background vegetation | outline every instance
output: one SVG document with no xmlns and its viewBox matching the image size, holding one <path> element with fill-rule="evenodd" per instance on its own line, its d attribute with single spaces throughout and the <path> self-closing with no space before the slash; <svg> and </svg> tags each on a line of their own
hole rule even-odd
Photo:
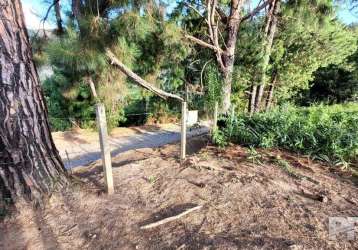
<svg viewBox="0 0 358 250">
<path fill-rule="evenodd" d="M 52 130 L 65 130 L 75 126 L 84 128 L 93 127 L 95 118 L 94 109 L 95 98 L 90 94 L 89 79 L 94 82 L 100 99 L 106 105 L 108 124 L 112 127 L 144 124 L 149 121 L 158 122 L 175 121 L 179 116 L 180 105 L 174 101 L 165 101 L 137 87 L 122 73 L 112 67 L 105 56 L 104 49 L 109 47 L 122 62 L 147 81 L 167 91 L 187 98 L 190 109 L 198 109 L 201 114 L 211 115 L 215 102 L 223 100 L 223 74 L 211 49 L 184 38 L 186 33 L 206 41 L 209 35 L 207 27 L 205 1 L 187 0 L 167 4 L 162 1 L 96 1 L 83 1 L 76 15 L 72 12 L 63 17 L 62 27 L 49 36 L 31 36 L 37 65 L 52 68 L 53 74 L 42 81 L 49 108 Z M 338 1 L 328 0 L 310 1 L 284 0 L 275 16 L 278 22 L 273 36 L 272 47 L 267 51 L 268 35 L 265 31 L 269 15 L 269 6 L 240 24 L 236 46 L 232 82 L 232 93 L 231 100 L 237 116 L 223 116 L 222 131 L 216 131 L 214 138 L 217 143 L 222 145 L 229 141 L 251 146 L 284 148 L 342 165 L 357 162 L 358 147 L 357 124 L 358 114 L 356 102 L 358 98 L 357 30 L 355 25 L 348 26 L 337 19 Z M 253 87 L 265 84 L 260 112 L 248 115 Z M 227 16 L 230 12 L 230 1 L 218 1 L 218 7 Z M 220 22 L 218 28 L 222 31 L 220 45 L 224 48 L 227 35 L 224 22 Z M 246 6 L 242 11 L 242 15 L 249 13 L 250 9 Z"/>
</svg>

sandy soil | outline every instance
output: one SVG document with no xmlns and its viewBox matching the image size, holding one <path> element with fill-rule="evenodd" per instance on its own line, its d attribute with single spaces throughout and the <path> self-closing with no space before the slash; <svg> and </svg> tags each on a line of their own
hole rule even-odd
<svg viewBox="0 0 358 250">
<path fill-rule="evenodd" d="M 114 159 L 113 170 L 116 193 L 109 197 L 102 192 L 103 182 L 100 164 L 96 163 L 76 170 L 75 174 L 78 184 L 60 194 L 53 195 L 44 209 L 36 211 L 22 204 L 20 212 L 8 218 L 0 224 L 0 249 L 249 249 L 358 249 L 358 241 L 350 241 L 344 238 L 334 241 L 328 239 L 328 217 L 333 216 L 358 216 L 358 197 L 357 182 L 348 174 L 330 170 L 326 167 L 302 157 L 278 151 L 260 151 L 260 157 L 255 156 L 246 149 L 238 146 L 231 146 L 224 151 L 208 145 L 204 138 L 190 140 L 190 156 L 183 164 L 178 161 L 178 145 L 169 145 L 156 149 L 140 149 L 124 153 Z M 179 219 L 151 229 L 140 229 L 141 226 L 172 216 L 197 205 L 203 205 L 201 209 L 188 214 Z M 275 159 L 283 159 L 293 167 L 290 171 L 279 166 Z"/>
</svg>

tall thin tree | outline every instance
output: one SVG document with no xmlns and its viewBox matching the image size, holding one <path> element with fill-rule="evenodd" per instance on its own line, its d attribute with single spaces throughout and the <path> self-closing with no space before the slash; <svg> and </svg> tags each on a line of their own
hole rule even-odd
<svg viewBox="0 0 358 250">
<path fill-rule="evenodd" d="M 263 95 L 267 80 L 267 69 L 269 65 L 270 55 L 271 57 L 271 51 L 275 34 L 276 34 L 278 21 L 278 16 L 280 8 L 280 0 L 273 0 L 269 6 L 268 13 L 266 17 L 266 23 L 264 33 L 263 46 L 263 55 L 261 71 L 260 78 L 258 86 L 254 83 L 251 89 L 251 95 L 249 103 L 249 110 L 250 114 L 257 112 L 261 110 L 262 102 Z"/>
<path fill-rule="evenodd" d="M 33 62 L 31 48 L 25 24 L 24 17 L 20 0 L 2 0 L 0 6 L 0 127 L 0 196 L 7 197 L 15 200 L 20 197 L 30 199 L 40 200 L 46 194 L 50 193 L 57 187 L 64 187 L 68 182 L 66 171 L 53 141 L 50 131 L 47 108 L 42 92 L 37 71 Z"/>
</svg>

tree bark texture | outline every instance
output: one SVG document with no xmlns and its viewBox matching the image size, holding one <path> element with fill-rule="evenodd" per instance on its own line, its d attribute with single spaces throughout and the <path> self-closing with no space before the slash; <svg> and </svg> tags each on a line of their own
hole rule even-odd
<svg viewBox="0 0 358 250">
<path fill-rule="evenodd" d="M 15 200 L 20 197 L 29 200 L 40 200 L 44 195 L 52 192 L 55 188 L 64 186 L 68 183 L 66 171 L 53 141 L 50 131 L 47 108 L 40 86 L 38 75 L 32 59 L 32 54 L 21 5 L 20 0 L 2 0 L 0 7 L 0 105 L 0 199 L 6 197 Z"/>
<path fill-rule="evenodd" d="M 280 8 L 280 0 L 275 0 L 270 4 L 269 12 L 267 18 L 265 30 L 264 46 L 264 56 L 262 65 L 262 69 L 260 83 L 257 89 L 254 108 L 253 112 L 260 112 L 262 104 L 262 99 L 267 79 L 267 70 L 269 63 L 273 41 L 277 28 L 278 17 L 278 13 Z"/>
<path fill-rule="evenodd" d="M 243 7 L 244 1 L 242 0 L 232 0 L 231 3 L 230 12 L 226 29 L 227 33 L 226 44 L 226 48 L 221 56 L 222 60 L 222 64 L 221 69 L 223 73 L 224 79 L 224 84 L 222 89 L 223 97 L 222 106 L 222 110 L 225 114 L 229 111 L 231 104 L 231 96 L 232 76 L 235 58 L 235 54 L 237 38 L 238 31 L 239 29 L 241 12 Z"/>
</svg>

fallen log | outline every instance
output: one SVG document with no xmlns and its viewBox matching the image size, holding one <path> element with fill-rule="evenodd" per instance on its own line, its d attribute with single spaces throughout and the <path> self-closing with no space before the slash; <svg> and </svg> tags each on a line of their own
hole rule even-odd
<svg viewBox="0 0 358 250">
<path fill-rule="evenodd" d="M 166 218 L 153 223 L 148 224 L 140 227 L 140 229 L 150 229 L 164 224 L 178 219 L 194 211 L 198 210 L 202 208 L 202 205 L 200 205 L 195 207 L 194 207 L 187 210 L 177 215 L 169 217 Z"/>
<path fill-rule="evenodd" d="M 185 100 L 181 97 L 177 95 L 166 92 L 154 86 L 140 77 L 140 76 L 135 73 L 125 65 L 108 49 L 106 49 L 106 54 L 109 59 L 110 59 L 111 63 L 112 64 L 119 68 L 119 70 L 120 70 L 137 84 L 157 95 L 163 98 L 163 99 L 172 98 L 176 99 L 182 102 Z"/>
</svg>

